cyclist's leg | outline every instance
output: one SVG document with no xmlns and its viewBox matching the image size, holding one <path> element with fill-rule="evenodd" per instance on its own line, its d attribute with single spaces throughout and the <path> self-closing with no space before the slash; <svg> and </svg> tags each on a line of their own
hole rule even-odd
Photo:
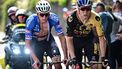
<svg viewBox="0 0 122 69">
<path fill-rule="evenodd" d="M 84 43 L 82 39 L 80 38 L 74 37 L 73 40 L 74 48 L 76 59 L 77 62 L 82 62 L 82 54 L 83 56 L 82 50 Z M 78 64 L 80 67 L 80 69 L 82 69 L 82 63 L 78 63 Z"/>
<path fill-rule="evenodd" d="M 45 43 L 47 42 L 43 41 L 38 42 L 37 40 L 33 40 L 32 43 L 33 41 L 32 45 L 35 53 L 40 62 L 43 63 L 43 55 L 46 49 Z M 41 64 L 40 69 L 43 69 L 43 65 L 42 66 Z"/>
<path fill-rule="evenodd" d="M 50 56 L 53 62 L 60 62 L 61 60 L 61 56 L 59 50 L 59 48 L 58 48 L 56 43 L 53 37 L 51 35 L 50 40 L 50 45 L 48 45 L 48 49 L 46 50 L 48 55 Z M 54 64 L 55 68 L 56 69 L 62 69 L 61 63 L 56 63 L 58 64 Z"/>
<path fill-rule="evenodd" d="M 88 43 L 84 46 L 84 50 L 86 55 L 88 59 L 88 61 L 91 61 L 92 59 L 93 54 L 94 50 L 94 45 L 92 41 L 88 41 Z"/>
</svg>

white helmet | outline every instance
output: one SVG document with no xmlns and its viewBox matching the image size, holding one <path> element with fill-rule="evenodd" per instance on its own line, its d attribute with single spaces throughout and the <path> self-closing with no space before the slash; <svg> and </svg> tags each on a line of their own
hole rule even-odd
<svg viewBox="0 0 122 69">
<path fill-rule="evenodd" d="M 17 7 L 13 6 L 8 9 L 8 14 L 9 16 L 13 14 L 15 14 L 18 9 Z"/>
<path fill-rule="evenodd" d="M 50 4 L 46 1 L 44 0 L 39 1 L 36 5 L 36 12 L 43 13 L 49 13 L 51 9 L 51 8 Z"/>
<path fill-rule="evenodd" d="M 22 15 L 26 15 L 26 10 L 22 9 L 19 9 L 19 11 L 18 9 L 15 15 L 15 16 Z"/>
</svg>

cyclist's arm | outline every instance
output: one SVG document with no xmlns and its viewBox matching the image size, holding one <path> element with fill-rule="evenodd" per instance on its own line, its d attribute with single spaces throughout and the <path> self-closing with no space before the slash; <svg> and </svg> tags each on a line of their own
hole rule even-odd
<svg viewBox="0 0 122 69">
<path fill-rule="evenodd" d="M 34 67 L 34 69 L 39 69 L 39 65 L 40 61 L 39 60 L 34 52 L 34 50 L 32 48 L 31 44 L 31 40 L 30 40 L 28 35 L 26 34 L 28 33 L 25 34 L 26 40 L 25 39 L 26 46 L 30 51 L 30 55 L 32 58 L 34 62 L 33 63 L 32 67 Z M 29 30 L 26 30 L 26 32 L 29 32 Z"/>
<path fill-rule="evenodd" d="M 31 46 L 31 40 L 25 40 L 26 46 L 30 51 L 31 56 L 34 61 L 35 62 L 39 62 L 39 61 L 34 52 Z"/>
<path fill-rule="evenodd" d="M 36 56 L 33 50 L 31 45 L 32 35 L 32 31 L 35 25 L 35 21 L 33 15 L 29 17 L 26 21 L 25 35 L 25 39 L 26 47 L 30 50 L 30 54 L 32 58 L 34 61 L 35 62 L 39 62 L 39 61 Z"/>
<path fill-rule="evenodd" d="M 67 19 L 67 37 L 66 35 L 67 46 L 69 53 L 71 57 L 71 58 L 75 58 L 74 48 L 73 41 L 73 31 L 72 27 L 73 29 L 72 22 L 70 22 L 70 17 L 71 19 L 70 15 Z"/>
<path fill-rule="evenodd" d="M 98 36 L 99 40 L 99 44 L 101 53 L 101 57 L 105 57 L 106 49 L 106 40 L 104 35 L 103 30 L 101 23 L 101 19 L 100 21 L 97 21 L 96 24 L 96 29 Z"/>
<path fill-rule="evenodd" d="M 67 36 L 66 35 L 67 46 L 69 53 L 71 57 L 71 58 L 75 58 L 74 48 L 73 43 L 73 37 Z"/>
<path fill-rule="evenodd" d="M 59 35 L 59 37 L 63 51 L 64 55 L 64 59 L 65 59 L 69 58 L 67 56 L 67 49 L 66 40 L 64 36 L 65 35 Z"/>
<path fill-rule="evenodd" d="M 61 44 L 62 49 L 64 54 L 64 59 L 67 59 L 67 48 L 66 41 L 62 27 L 61 27 L 59 19 L 57 15 L 55 14 L 53 14 L 53 19 L 52 19 L 54 27 L 56 32 L 59 37 Z"/>
<path fill-rule="evenodd" d="M 99 44 L 101 52 L 101 57 L 105 57 L 106 49 L 106 41 L 104 36 L 99 36 Z"/>
</svg>

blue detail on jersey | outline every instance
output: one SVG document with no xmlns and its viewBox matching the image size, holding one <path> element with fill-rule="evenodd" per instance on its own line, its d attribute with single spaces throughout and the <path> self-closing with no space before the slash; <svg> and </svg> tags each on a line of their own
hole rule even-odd
<svg viewBox="0 0 122 69">
<path fill-rule="evenodd" d="M 34 35 L 35 37 L 34 33 L 39 32 L 41 30 L 38 18 L 37 14 L 32 14 L 31 17 L 30 15 L 26 21 L 26 28 L 25 35 L 25 39 L 30 40 L 31 40 Z M 63 34 L 62 28 L 60 24 L 59 19 L 57 15 L 53 13 L 50 13 L 50 15 L 48 19 L 49 26 L 49 30 L 51 33 L 51 29 L 54 25 L 55 30 L 58 35 Z"/>
</svg>

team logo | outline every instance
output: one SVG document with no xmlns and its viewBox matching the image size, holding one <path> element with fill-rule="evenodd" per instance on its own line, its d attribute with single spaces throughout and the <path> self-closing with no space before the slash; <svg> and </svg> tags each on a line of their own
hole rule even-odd
<svg viewBox="0 0 122 69">
<path fill-rule="evenodd" d="M 68 16 L 68 22 L 72 22 L 73 18 L 71 15 L 69 18 Z"/>
<path fill-rule="evenodd" d="M 94 18 L 98 21 L 100 21 L 100 17 L 97 16 Z"/>
</svg>

